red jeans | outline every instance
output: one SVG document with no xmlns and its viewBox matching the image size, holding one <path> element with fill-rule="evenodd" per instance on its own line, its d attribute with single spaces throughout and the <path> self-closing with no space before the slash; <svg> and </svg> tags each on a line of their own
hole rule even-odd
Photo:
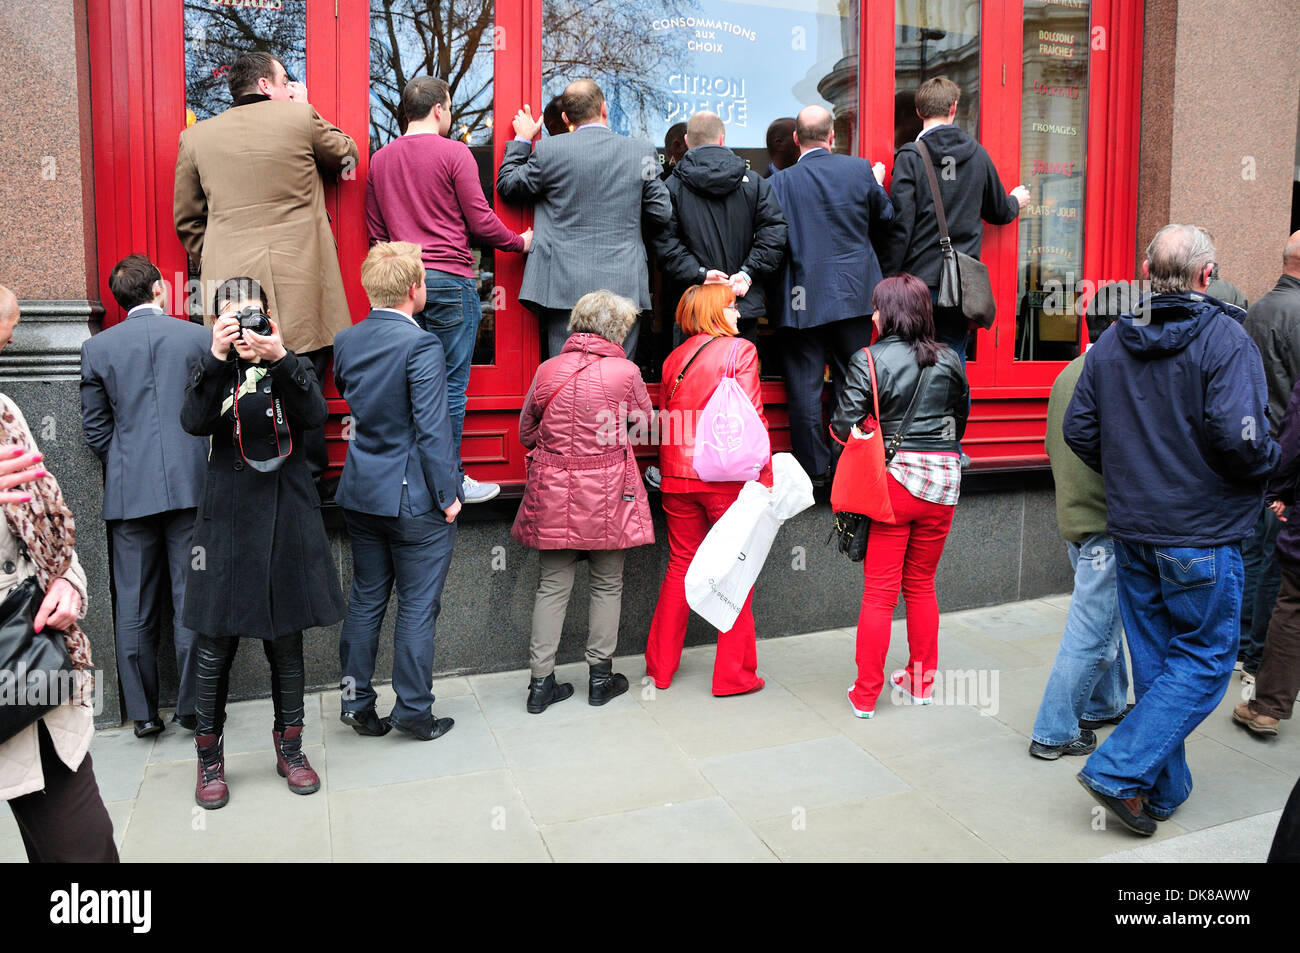
<svg viewBox="0 0 1300 953">
<path fill-rule="evenodd" d="M 737 498 L 740 487 L 739 483 L 735 490 L 662 494 L 663 507 L 667 520 L 669 560 L 650 629 L 645 657 L 647 673 L 659 688 L 668 688 L 679 666 L 690 613 L 685 594 L 684 577 L 691 561 L 710 528 Z M 756 637 L 751 605 L 752 590 L 731 630 L 719 634 L 711 691 L 716 695 L 740 694 L 762 686 L 763 682 L 756 674 Z"/>
<path fill-rule="evenodd" d="M 884 683 L 884 664 L 890 641 L 892 617 L 898 601 L 900 583 L 905 598 L 909 657 L 907 668 L 913 695 L 929 695 L 937 665 L 937 639 L 939 618 L 934 577 L 956 508 L 919 499 L 902 487 L 891 475 L 887 478 L 895 523 L 871 522 L 864 565 L 864 590 L 857 631 L 857 679 L 851 693 L 854 705 L 861 710 L 873 710 Z"/>
</svg>

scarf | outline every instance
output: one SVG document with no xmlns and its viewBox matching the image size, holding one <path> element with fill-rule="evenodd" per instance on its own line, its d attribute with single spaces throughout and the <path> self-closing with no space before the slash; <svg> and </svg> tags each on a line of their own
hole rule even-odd
<svg viewBox="0 0 1300 953">
<path fill-rule="evenodd" d="M 75 551 L 75 521 L 52 474 L 23 486 L 32 498 L 28 503 L 3 505 L 5 520 L 11 533 L 24 544 L 29 558 L 36 567 L 37 579 L 43 592 L 47 593 L 52 582 L 66 573 L 72 564 Z M 64 644 L 76 670 L 83 671 L 87 677 L 78 680 L 76 703 L 90 708 L 93 681 L 90 644 L 85 634 L 74 621 L 63 633 Z M 31 434 L 7 404 L 0 405 L 0 438 L 6 443 L 22 446 L 33 452 L 38 451 Z"/>
</svg>

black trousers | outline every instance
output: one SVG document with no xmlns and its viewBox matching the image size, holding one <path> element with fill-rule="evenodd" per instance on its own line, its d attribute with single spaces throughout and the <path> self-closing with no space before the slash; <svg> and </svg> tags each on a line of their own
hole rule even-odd
<svg viewBox="0 0 1300 953">
<path fill-rule="evenodd" d="M 35 863 L 118 863 L 119 857 L 113 838 L 112 824 L 97 786 L 90 754 L 86 755 L 76 771 L 69 770 L 56 753 L 48 731 L 43 722 L 38 722 L 39 750 L 46 789 L 9 800 L 8 804 L 17 822 L 29 861 Z"/>
<path fill-rule="evenodd" d="M 200 634 L 196 639 L 197 735 L 221 734 L 224 726 L 230 672 L 239 644 L 238 637 L 213 637 Z M 270 667 L 275 731 L 283 731 L 286 726 L 303 725 L 305 677 L 301 631 L 261 641 Z"/>
<path fill-rule="evenodd" d="M 872 331 L 870 315 L 841 320 L 807 329 L 783 328 L 780 339 L 785 361 L 785 372 L 791 445 L 794 456 L 811 478 L 816 479 L 826 474 L 831 462 L 831 456 L 822 403 L 825 370 L 828 364 L 832 372 L 832 407 L 845 379 L 848 364 L 854 353 L 870 344 Z"/>
<path fill-rule="evenodd" d="M 303 431 L 304 454 L 314 481 L 319 482 L 329 464 L 324 425 L 318 428 Z M 333 346 L 329 346 L 298 355 L 311 362 L 319 384 L 324 391 L 326 376 L 333 358 Z"/>
</svg>

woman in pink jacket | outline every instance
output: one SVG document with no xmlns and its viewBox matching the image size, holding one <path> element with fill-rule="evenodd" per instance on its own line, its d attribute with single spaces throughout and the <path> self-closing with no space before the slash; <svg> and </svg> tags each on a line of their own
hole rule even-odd
<svg viewBox="0 0 1300 953">
<path fill-rule="evenodd" d="M 532 622 L 528 711 L 535 714 L 573 695 L 573 685 L 555 681 L 553 669 L 579 554 L 588 553 L 591 595 L 586 659 L 590 667 L 589 704 L 602 705 L 628 690 L 627 678 L 612 671 L 612 656 L 617 644 L 625 549 L 655 542 L 645 488 L 628 437 L 628 423 L 647 432 L 652 406 L 637 366 L 624 357 L 622 343 L 637 317 L 632 301 L 603 290 L 584 295 L 573 308 L 568 328 L 571 334 L 560 354 L 544 362 L 538 369 L 520 417 L 520 441 L 529 450 L 525 491 L 512 531 L 513 539 L 540 552 L 541 571 Z"/>
</svg>

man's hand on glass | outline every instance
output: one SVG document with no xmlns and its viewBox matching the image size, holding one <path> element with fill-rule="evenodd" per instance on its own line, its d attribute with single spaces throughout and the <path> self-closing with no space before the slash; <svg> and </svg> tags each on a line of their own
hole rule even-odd
<svg viewBox="0 0 1300 953">
<path fill-rule="evenodd" d="M 533 140 L 538 134 L 543 125 L 540 118 L 534 119 L 531 113 L 530 104 L 525 104 L 516 114 L 512 122 L 516 136 L 523 139 Z"/>
</svg>

